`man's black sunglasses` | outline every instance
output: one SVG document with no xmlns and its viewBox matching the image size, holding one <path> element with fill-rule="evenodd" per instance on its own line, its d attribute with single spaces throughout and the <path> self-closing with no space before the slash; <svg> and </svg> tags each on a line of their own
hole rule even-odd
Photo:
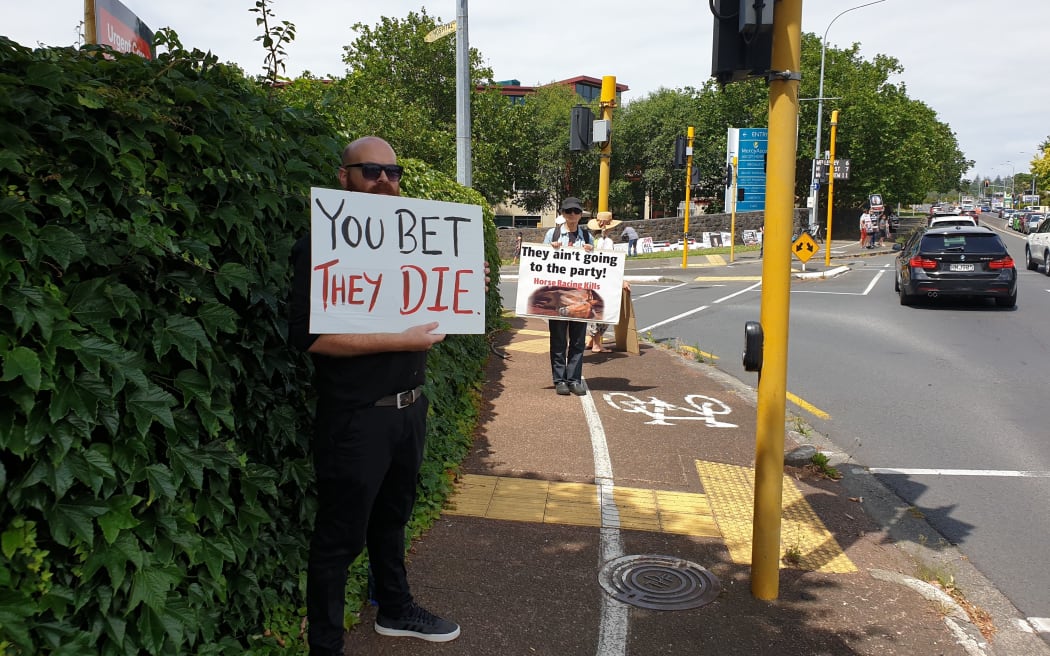
<svg viewBox="0 0 1050 656">
<path fill-rule="evenodd" d="M 403 167 L 399 165 L 384 165 L 367 162 L 368 163 L 343 164 L 342 167 L 347 169 L 356 167 L 361 169 L 361 173 L 365 180 L 371 181 L 375 181 L 379 179 L 381 173 L 385 173 L 388 180 L 392 182 L 399 181 L 403 173 Z"/>
<path fill-rule="evenodd" d="M 568 214 L 582 214 L 582 210 L 577 208 L 567 208 L 563 210 L 563 213 Z"/>
</svg>

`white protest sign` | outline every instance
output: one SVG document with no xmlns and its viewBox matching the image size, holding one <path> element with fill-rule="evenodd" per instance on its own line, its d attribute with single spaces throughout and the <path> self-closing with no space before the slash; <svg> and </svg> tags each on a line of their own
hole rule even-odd
<svg viewBox="0 0 1050 656">
<path fill-rule="evenodd" d="M 310 312 L 310 332 L 314 334 L 400 332 L 412 326 L 438 321 L 437 332 L 448 334 L 484 334 L 485 291 L 483 218 L 480 206 L 319 188 L 311 188 L 311 235 L 312 257 Z"/>
<path fill-rule="evenodd" d="M 626 253 L 613 251 L 587 251 L 577 247 L 564 247 L 556 249 L 549 245 L 530 243 L 523 243 L 521 252 L 515 311 L 517 315 L 616 324 L 619 318 Z"/>
</svg>

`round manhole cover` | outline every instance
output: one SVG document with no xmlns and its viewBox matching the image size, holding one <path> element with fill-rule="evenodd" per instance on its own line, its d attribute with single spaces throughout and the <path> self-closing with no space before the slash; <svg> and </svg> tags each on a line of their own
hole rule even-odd
<svg viewBox="0 0 1050 656">
<path fill-rule="evenodd" d="M 618 558 L 605 564 L 599 573 L 599 582 L 606 591 L 617 600 L 639 607 L 658 610 L 681 610 L 695 608 L 712 602 L 720 593 L 720 582 L 712 573 L 697 564 L 670 556 L 650 555 L 632 555 Z"/>
</svg>

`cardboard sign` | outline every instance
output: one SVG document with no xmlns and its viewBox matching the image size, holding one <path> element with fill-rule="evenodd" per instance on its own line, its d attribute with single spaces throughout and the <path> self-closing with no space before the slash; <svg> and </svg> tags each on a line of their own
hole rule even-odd
<svg viewBox="0 0 1050 656">
<path fill-rule="evenodd" d="M 438 321 L 437 332 L 448 334 L 484 334 L 485 324 L 484 238 L 481 206 L 317 188 L 311 189 L 311 230 L 312 266 L 310 310 L 310 333 L 320 334 L 401 332 L 408 327 Z"/>
<path fill-rule="evenodd" d="M 587 251 L 579 247 L 564 247 L 556 249 L 548 245 L 532 243 L 522 244 L 515 311 L 517 315 L 566 320 L 615 324 L 619 318 L 626 253 L 615 251 Z"/>
</svg>

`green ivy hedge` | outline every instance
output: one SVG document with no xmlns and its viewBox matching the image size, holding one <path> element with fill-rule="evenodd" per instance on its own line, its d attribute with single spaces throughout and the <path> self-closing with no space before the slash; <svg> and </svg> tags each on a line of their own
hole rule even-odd
<svg viewBox="0 0 1050 656">
<path fill-rule="evenodd" d="M 152 62 L 133 56 L 100 56 L 98 49 L 27 49 L 0 36 L 0 547 L 0 654 L 205 654 L 298 651 L 301 640 L 280 640 L 298 630 L 312 504 L 308 441 L 311 417 L 308 360 L 285 343 L 290 246 L 308 227 L 309 186 L 331 186 L 342 141 L 318 116 L 287 107 L 268 89 L 207 54 L 178 48 Z M 434 415 L 414 530 L 419 531 L 436 515 L 476 421 L 476 392 L 488 346 L 482 336 L 458 336 L 435 348 L 428 385 Z M 480 196 L 407 159 L 406 195 L 481 204 Z M 486 208 L 488 260 L 497 262 L 491 214 Z M 498 294 L 492 289 L 487 310 L 491 326 L 498 320 Z"/>
</svg>

